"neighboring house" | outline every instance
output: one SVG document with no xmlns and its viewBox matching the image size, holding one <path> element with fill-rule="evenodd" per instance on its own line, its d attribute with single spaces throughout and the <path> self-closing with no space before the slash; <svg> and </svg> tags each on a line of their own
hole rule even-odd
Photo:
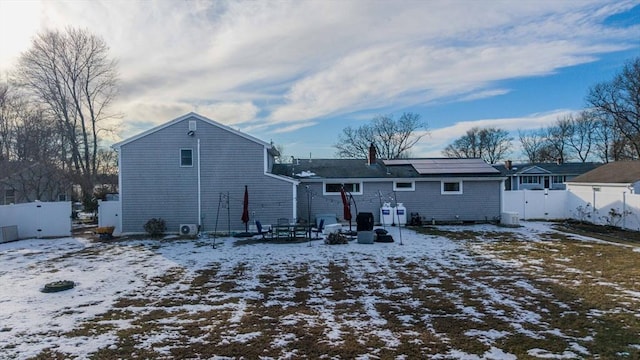
<svg viewBox="0 0 640 360">
<path fill-rule="evenodd" d="M 630 194 L 640 194 L 640 161 L 619 161 L 608 163 L 588 172 L 569 181 L 567 185 L 569 190 L 583 188 L 588 188 L 595 192 L 626 192 Z"/>
<path fill-rule="evenodd" d="M 0 205 L 4 205 L 22 203 L 26 203 L 36 201 L 51 202 L 58 201 L 71 201 L 72 185 L 60 170 L 53 166 L 43 164 L 39 162 L 29 163 L 10 161 L 0 161 L 0 173 L 2 176 L 0 179 Z"/>
<path fill-rule="evenodd" d="M 545 163 L 523 164 L 513 164 L 508 160 L 502 165 L 494 165 L 494 167 L 500 171 L 502 175 L 506 177 L 505 184 L 505 190 L 541 190 L 545 189 L 554 190 L 566 190 L 565 183 L 580 175 L 592 170 L 602 165 L 598 163 Z"/>
<path fill-rule="evenodd" d="M 352 208 L 353 224 L 359 211 L 373 213 L 375 222 L 380 223 L 380 208 L 383 203 L 402 203 L 406 209 L 408 221 L 413 213 L 418 213 L 423 220 L 429 222 L 484 221 L 497 219 L 501 213 L 501 193 L 503 178 L 500 172 L 480 159 L 422 159 L 380 160 L 376 159 L 375 149 L 370 149 L 369 160 L 357 159 L 298 159 L 289 164 L 274 164 L 274 173 L 295 178 L 301 182 L 298 188 L 298 218 L 313 221 L 318 214 L 336 214 L 337 218 L 343 219 L 343 212 L 340 190 L 343 186 L 353 197 L 355 204 Z"/>
<path fill-rule="evenodd" d="M 640 231 L 640 191 L 640 161 L 618 161 L 606 164 L 573 179 L 567 183 L 567 190 L 570 195 L 566 205 L 569 212 L 574 219 L 602 224 L 617 226 Z"/>
<path fill-rule="evenodd" d="M 291 218 L 296 216 L 296 194 L 298 182 L 293 179 L 272 174 L 271 170 L 276 152 L 270 144 L 194 113 L 190 113 L 113 145 L 119 154 L 119 196 L 121 204 L 121 229 L 123 233 L 144 233 L 144 225 L 150 218 L 161 218 L 165 220 L 169 232 L 178 232 L 181 224 L 202 224 L 205 231 L 220 230 L 245 230 L 241 220 L 243 209 L 243 197 L 246 185 L 248 190 L 250 223 L 260 220 L 265 224 L 275 223 L 280 217 Z"/>
</svg>

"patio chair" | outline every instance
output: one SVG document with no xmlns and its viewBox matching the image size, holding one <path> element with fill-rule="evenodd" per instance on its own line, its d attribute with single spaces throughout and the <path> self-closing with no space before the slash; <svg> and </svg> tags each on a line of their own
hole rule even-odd
<svg viewBox="0 0 640 360">
<path fill-rule="evenodd" d="M 319 234 L 321 232 L 323 232 L 325 219 L 324 218 L 320 220 L 320 222 L 316 228 L 311 228 L 311 232 L 316 233 L 316 235 L 313 239 L 317 240 L 320 239 Z"/>
<path fill-rule="evenodd" d="M 255 221 L 258 234 L 262 236 L 262 239 L 266 239 L 265 234 L 272 234 L 272 229 L 265 230 L 259 220 L 257 220 Z"/>
</svg>

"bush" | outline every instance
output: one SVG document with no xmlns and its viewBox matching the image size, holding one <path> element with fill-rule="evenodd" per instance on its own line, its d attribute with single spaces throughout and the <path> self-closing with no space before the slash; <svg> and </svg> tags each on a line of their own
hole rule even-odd
<svg viewBox="0 0 640 360">
<path fill-rule="evenodd" d="M 150 236 L 155 237 L 159 237 L 163 235 L 167 229 L 166 224 L 164 220 L 160 218 L 152 218 L 145 223 L 144 228 L 145 230 Z"/>
<path fill-rule="evenodd" d="M 339 244 L 346 244 L 348 243 L 348 239 L 345 235 L 338 233 L 330 233 L 325 240 L 325 243 L 330 245 Z"/>
</svg>

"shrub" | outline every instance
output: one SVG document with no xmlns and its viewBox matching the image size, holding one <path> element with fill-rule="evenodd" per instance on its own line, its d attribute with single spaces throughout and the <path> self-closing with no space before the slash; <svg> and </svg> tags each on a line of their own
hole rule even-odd
<svg viewBox="0 0 640 360">
<path fill-rule="evenodd" d="M 325 243 L 330 245 L 339 244 L 346 244 L 348 243 L 348 239 L 345 235 L 338 233 L 330 233 L 325 240 Z"/>
<path fill-rule="evenodd" d="M 617 209 L 611 208 L 607 215 L 601 217 L 604 221 L 606 225 L 614 227 L 618 227 L 623 218 L 628 215 L 632 215 L 632 211 L 626 210 L 620 213 Z"/>
<path fill-rule="evenodd" d="M 155 237 L 159 237 L 163 235 L 167 229 L 166 224 L 164 220 L 160 218 L 152 218 L 145 223 L 144 228 L 145 230 L 150 236 Z"/>
</svg>

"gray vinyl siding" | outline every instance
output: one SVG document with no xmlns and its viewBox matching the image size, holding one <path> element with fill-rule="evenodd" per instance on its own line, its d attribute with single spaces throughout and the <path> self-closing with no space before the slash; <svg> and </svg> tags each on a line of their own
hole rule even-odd
<svg viewBox="0 0 640 360">
<path fill-rule="evenodd" d="M 372 212 L 376 223 L 380 223 L 380 203 L 388 202 L 393 205 L 397 202 L 402 203 L 406 208 L 408 220 L 411 213 L 418 213 L 423 218 L 429 221 L 433 219 L 437 221 L 481 221 L 497 219 L 501 211 L 501 180 L 497 179 L 492 180 L 463 180 L 463 194 L 441 195 L 441 180 L 429 181 L 415 180 L 415 191 L 397 191 L 394 195 L 393 188 L 393 181 L 387 181 L 363 182 L 363 195 L 353 195 L 356 205 L 351 207 L 354 224 L 357 212 Z M 325 214 L 332 213 L 337 215 L 338 219 L 343 220 L 343 209 L 340 195 L 323 195 L 323 182 L 304 182 L 299 185 L 298 192 L 298 216 L 302 219 L 310 218 L 313 223 L 317 214 Z M 311 213 L 309 217 L 308 205 L 309 193 L 311 194 Z"/>
<path fill-rule="evenodd" d="M 167 224 L 168 232 L 177 232 L 180 224 L 198 224 L 198 156 L 197 143 L 200 138 L 201 172 L 201 190 L 203 225 L 205 230 L 212 231 L 217 227 L 217 231 L 230 231 L 245 230 L 241 218 L 245 185 L 249 188 L 250 225 L 257 219 L 268 225 L 280 217 L 292 217 L 294 200 L 293 195 L 294 186 L 291 182 L 264 174 L 266 146 L 196 118 L 187 118 L 179 122 L 125 144 L 121 146 L 121 176 L 122 228 L 124 233 L 143 232 L 143 225 L 151 218 L 163 218 Z M 180 167 L 180 149 L 193 148 L 193 167 Z M 188 120 L 197 120 L 197 129 L 194 136 L 187 136 Z"/>
</svg>

